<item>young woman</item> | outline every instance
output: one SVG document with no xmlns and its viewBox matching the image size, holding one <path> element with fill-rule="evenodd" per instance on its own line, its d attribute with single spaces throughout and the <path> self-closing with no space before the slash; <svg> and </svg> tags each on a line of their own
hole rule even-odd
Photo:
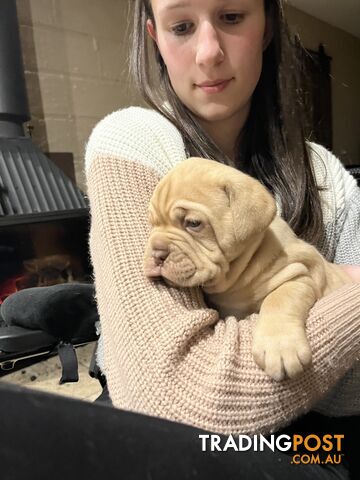
<svg viewBox="0 0 360 480">
<path fill-rule="evenodd" d="M 207 307 L 199 289 L 178 290 L 147 280 L 142 271 L 143 250 L 149 233 L 147 210 L 150 197 L 159 179 L 171 168 L 186 157 L 194 155 L 208 157 L 235 166 L 259 179 L 276 197 L 281 214 L 300 237 L 316 245 L 331 262 L 360 265 L 360 192 L 355 181 L 332 154 L 321 146 L 305 142 L 301 121 L 301 103 L 297 98 L 296 60 L 285 24 L 281 0 L 135 0 L 134 5 L 135 18 L 131 62 L 135 81 L 152 110 L 133 107 L 110 114 L 94 130 L 87 145 L 86 160 L 89 196 L 92 216 L 90 243 L 102 331 L 99 361 L 107 379 L 111 399 L 115 406 L 188 424 L 218 433 L 267 433 L 277 431 L 302 413 L 315 408 L 330 415 L 356 415 L 359 410 L 359 370 L 355 363 L 359 355 L 360 325 L 360 285 L 348 285 L 316 303 L 309 316 L 307 330 L 313 352 L 313 364 L 299 379 L 274 382 L 256 366 L 251 356 L 251 334 L 256 315 L 243 319 L 233 317 L 221 318 Z M 356 280 L 359 269 L 347 267 Z"/>
</svg>

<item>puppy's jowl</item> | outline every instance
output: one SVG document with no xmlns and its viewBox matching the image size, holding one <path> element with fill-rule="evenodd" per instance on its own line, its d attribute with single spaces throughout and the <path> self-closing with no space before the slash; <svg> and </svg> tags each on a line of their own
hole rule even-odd
<svg viewBox="0 0 360 480">
<path fill-rule="evenodd" d="M 305 322 L 310 309 L 318 299 L 351 280 L 340 268 L 326 261 L 314 247 L 299 239 L 283 219 L 276 215 L 276 205 L 272 196 L 257 180 L 230 167 L 211 160 L 191 158 L 182 162 L 167 174 L 159 183 L 152 196 L 149 209 L 152 228 L 145 254 L 145 274 L 151 278 L 161 277 L 171 286 L 188 287 L 201 286 L 210 305 L 217 309 L 222 318 L 233 314 L 239 319 L 258 311 L 259 317 L 253 334 L 253 353 L 256 363 L 276 380 L 298 375 L 311 361 L 311 351 L 305 332 Z"/>
</svg>

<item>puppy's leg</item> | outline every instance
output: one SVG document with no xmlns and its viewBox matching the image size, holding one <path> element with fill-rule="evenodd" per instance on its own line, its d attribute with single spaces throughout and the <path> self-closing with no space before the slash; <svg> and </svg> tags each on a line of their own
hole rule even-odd
<svg viewBox="0 0 360 480">
<path fill-rule="evenodd" d="M 304 367 L 311 363 L 311 350 L 305 332 L 305 324 L 309 311 L 316 301 L 316 295 L 312 285 L 312 280 L 308 277 L 302 277 L 284 283 L 265 298 L 261 306 L 259 317 L 253 336 L 253 355 L 256 362 L 269 376 L 278 381 L 283 379 L 286 375 L 291 378 L 295 377 L 302 372 Z"/>
</svg>

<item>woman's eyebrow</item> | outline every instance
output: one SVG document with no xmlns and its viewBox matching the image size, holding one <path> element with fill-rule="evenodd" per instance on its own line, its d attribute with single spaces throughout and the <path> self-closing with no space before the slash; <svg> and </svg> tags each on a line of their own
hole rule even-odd
<svg viewBox="0 0 360 480">
<path fill-rule="evenodd" d="M 168 4 L 169 5 L 166 5 L 160 9 L 160 12 L 164 12 L 164 13 L 169 11 L 181 8 L 189 7 L 193 6 L 192 5 L 191 1 L 185 0 L 181 1 L 181 0 L 180 1 Z M 223 2 L 218 2 L 221 3 L 228 3 L 228 1 L 226 0 L 221 1 Z M 235 2 L 230 2 L 233 3 Z"/>
<path fill-rule="evenodd" d="M 189 1 L 179 1 L 177 2 L 171 3 L 164 6 L 165 7 L 160 8 L 160 13 L 166 13 L 173 10 L 181 8 L 189 7 L 191 6 L 191 2 Z"/>
<path fill-rule="evenodd" d="M 191 2 L 187 1 L 178 1 L 178 2 L 165 5 L 161 10 L 163 11 L 172 10 L 178 8 L 186 7 L 191 5 Z"/>
</svg>

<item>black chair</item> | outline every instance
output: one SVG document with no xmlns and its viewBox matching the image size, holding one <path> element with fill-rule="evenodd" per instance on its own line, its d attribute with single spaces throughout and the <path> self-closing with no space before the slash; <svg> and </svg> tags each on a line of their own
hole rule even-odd
<svg viewBox="0 0 360 480">
<path fill-rule="evenodd" d="M 75 283 L 67 283 L 46 287 L 37 287 L 22 290 L 11 295 L 1 304 L 0 315 L 3 323 L 0 329 L 0 377 L 6 375 L 10 371 L 14 371 L 54 355 L 59 354 L 63 369 L 60 383 L 78 381 L 77 364 L 75 349 L 80 346 L 96 341 L 98 337 L 96 329 L 96 324 L 99 319 L 94 298 L 95 291 L 93 284 Z M 94 377 L 102 372 L 97 372 L 95 362 L 93 362 Z"/>
</svg>

